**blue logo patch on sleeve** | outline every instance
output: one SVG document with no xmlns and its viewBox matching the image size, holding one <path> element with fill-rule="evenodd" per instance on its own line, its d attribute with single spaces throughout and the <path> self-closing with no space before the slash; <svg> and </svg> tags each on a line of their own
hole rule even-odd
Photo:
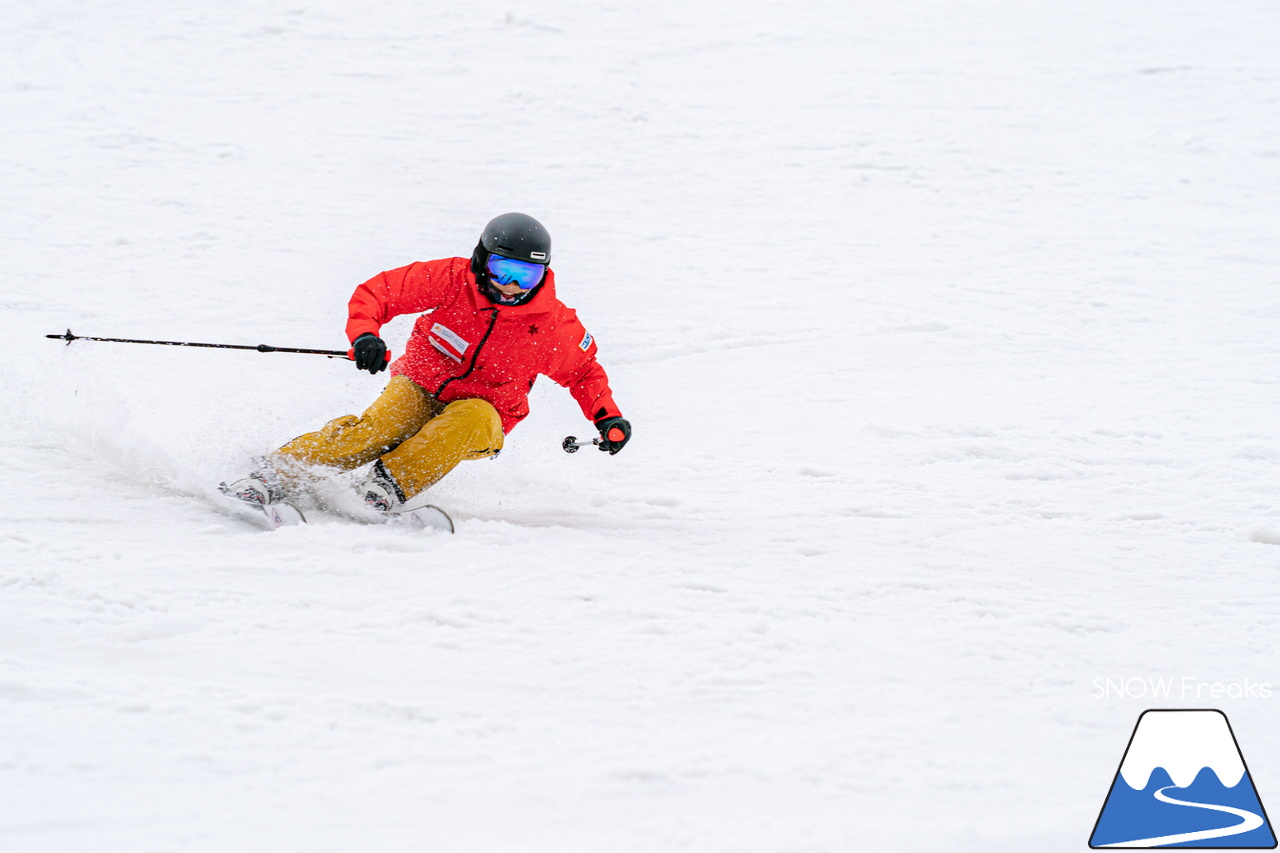
<svg viewBox="0 0 1280 853">
<path fill-rule="evenodd" d="M 588 350 L 593 340 L 591 333 L 586 333 L 580 344 L 580 348 L 585 352 Z"/>
</svg>

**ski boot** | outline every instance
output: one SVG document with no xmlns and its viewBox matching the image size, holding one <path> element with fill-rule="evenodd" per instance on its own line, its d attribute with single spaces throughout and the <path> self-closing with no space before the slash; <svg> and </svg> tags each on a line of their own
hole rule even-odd
<svg viewBox="0 0 1280 853">
<path fill-rule="evenodd" d="M 453 533 L 454 527 L 452 520 L 443 510 L 431 505 L 424 505 L 411 509 L 407 507 L 405 496 L 382 462 L 374 463 L 370 478 L 358 487 L 357 492 L 363 499 L 366 507 L 374 512 L 377 520 L 391 523 L 406 524 L 413 527 L 437 529 Z"/>
<path fill-rule="evenodd" d="M 405 504 L 405 496 L 380 460 L 374 463 L 369 479 L 360 485 L 357 489 L 367 508 L 381 513 L 394 512 Z"/>
<path fill-rule="evenodd" d="M 262 505 L 285 502 L 284 493 L 278 482 L 271 481 L 266 475 L 256 473 L 228 484 L 224 482 L 220 484 L 220 491 L 227 496 L 246 502 Z"/>
<path fill-rule="evenodd" d="M 286 496 L 280 483 L 271 474 L 255 472 L 246 477 L 229 484 L 224 482 L 218 487 L 223 495 L 250 510 L 259 512 L 271 529 L 286 525 L 304 524 L 306 520 L 302 513 L 295 507 L 286 501 Z"/>
</svg>

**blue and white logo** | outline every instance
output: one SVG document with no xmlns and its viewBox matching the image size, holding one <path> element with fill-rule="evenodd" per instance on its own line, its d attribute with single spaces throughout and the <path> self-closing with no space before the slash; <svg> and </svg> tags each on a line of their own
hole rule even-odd
<svg viewBox="0 0 1280 853">
<path fill-rule="evenodd" d="M 1190 848 L 1273 849 L 1278 844 L 1226 716 L 1219 710 L 1147 710 L 1139 718 L 1090 840 L 1090 848 Z"/>
</svg>

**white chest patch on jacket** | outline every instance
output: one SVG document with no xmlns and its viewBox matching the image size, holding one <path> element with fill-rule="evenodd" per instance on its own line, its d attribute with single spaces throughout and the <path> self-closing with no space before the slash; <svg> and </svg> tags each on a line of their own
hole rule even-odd
<svg viewBox="0 0 1280 853">
<path fill-rule="evenodd" d="M 470 343 L 449 328 L 439 323 L 435 323 L 431 329 L 431 334 L 437 337 L 454 349 L 458 356 L 465 356 Z"/>
<path fill-rule="evenodd" d="M 453 361 L 461 363 L 462 359 L 457 355 L 451 351 L 443 344 L 434 338 L 428 338 L 429 343 L 438 351 Z"/>
</svg>

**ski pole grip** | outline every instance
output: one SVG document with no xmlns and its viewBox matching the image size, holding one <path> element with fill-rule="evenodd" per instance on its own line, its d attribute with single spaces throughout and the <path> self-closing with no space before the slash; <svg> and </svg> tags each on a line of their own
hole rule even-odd
<svg viewBox="0 0 1280 853">
<path fill-rule="evenodd" d="M 353 361 L 355 360 L 354 348 L 350 348 L 347 352 L 346 359 Z M 388 349 L 385 353 L 384 360 L 388 362 L 392 360 L 392 352 Z"/>
</svg>

